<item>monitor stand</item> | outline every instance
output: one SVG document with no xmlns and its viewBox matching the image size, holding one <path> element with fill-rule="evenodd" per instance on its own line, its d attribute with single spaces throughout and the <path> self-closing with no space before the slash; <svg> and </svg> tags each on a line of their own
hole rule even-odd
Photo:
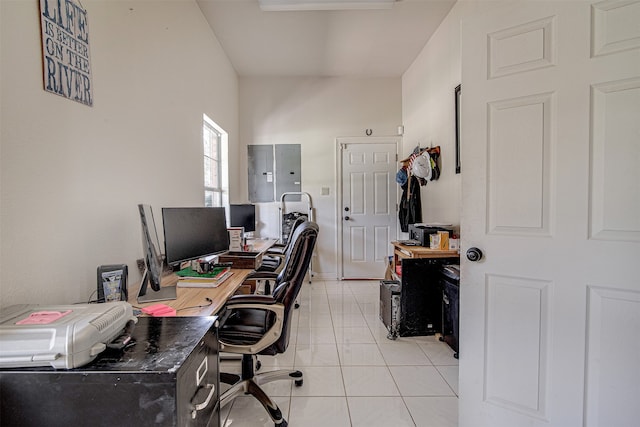
<svg viewBox="0 0 640 427">
<path fill-rule="evenodd" d="M 147 285 L 148 277 L 148 273 L 145 268 L 141 282 L 140 289 L 137 298 L 137 303 L 145 303 L 161 301 L 172 300 L 177 299 L 176 285 L 168 286 L 163 286 L 157 291 L 152 290 Z"/>
</svg>

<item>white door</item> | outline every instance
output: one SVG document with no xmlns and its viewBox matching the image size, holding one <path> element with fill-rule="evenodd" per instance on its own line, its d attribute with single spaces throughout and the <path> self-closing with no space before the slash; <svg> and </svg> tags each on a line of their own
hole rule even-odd
<svg viewBox="0 0 640 427">
<path fill-rule="evenodd" d="M 629 427 L 640 423 L 640 26 L 640 1 L 588 2 L 581 1 L 527 2 L 506 2 L 483 15 L 462 21 L 462 145 L 463 162 L 462 263 L 460 317 L 460 427 L 574 426 Z M 481 248 L 485 255 L 478 263 L 466 260 L 465 251 L 471 247 Z"/>
<path fill-rule="evenodd" d="M 341 166 L 342 194 L 338 217 L 341 227 L 342 278 L 353 279 L 382 278 L 386 267 L 385 261 L 392 253 L 391 241 L 395 240 L 398 221 L 396 212 L 397 186 L 394 178 L 398 168 L 397 163 L 398 138 L 342 138 L 338 140 L 341 155 Z"/>
</svg>

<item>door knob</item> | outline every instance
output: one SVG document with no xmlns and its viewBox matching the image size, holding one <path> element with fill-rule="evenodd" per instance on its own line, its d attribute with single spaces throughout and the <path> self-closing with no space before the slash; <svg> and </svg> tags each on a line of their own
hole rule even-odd
<svg viewBox="0 0 640 427">
<path fill-rule="evenodd" d="M 483 255 L 482 251 L 478 248 L 474 247 L 467 249 L 466 256 L 469 261 L 476 262 L 482 259 Z"/>
</svg>

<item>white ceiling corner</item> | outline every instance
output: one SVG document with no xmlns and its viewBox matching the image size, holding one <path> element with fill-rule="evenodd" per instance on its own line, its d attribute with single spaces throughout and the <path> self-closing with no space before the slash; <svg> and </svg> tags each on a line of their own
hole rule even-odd
<svg viewBox="0 0 640 427">
<path fill-rule="evenodd" d="M 313 10 L 271 12 L 261 10 L 258 0 L 196 0 L 203 14 L 236 70 L 240 76 L 311 76 L 400 77 L 415 59 L 454 4 L 456 0 L 402 0 L 394 1 L 391 9 Z M 337 0 L 351 2 L 357 0 Z"/>
</svg>

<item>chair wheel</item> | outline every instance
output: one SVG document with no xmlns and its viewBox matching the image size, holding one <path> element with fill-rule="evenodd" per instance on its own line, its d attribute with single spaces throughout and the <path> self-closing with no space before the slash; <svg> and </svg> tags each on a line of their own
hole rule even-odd
<svg viewBox="0 0 640 427">
<path fill-rule="evenodd" d="M 294 382 L 297 387 L 299 387 L 303 385 L 303 379 L 299 379 L 301 380 L 295 380 L 295 382 Z"/>
</svg>

